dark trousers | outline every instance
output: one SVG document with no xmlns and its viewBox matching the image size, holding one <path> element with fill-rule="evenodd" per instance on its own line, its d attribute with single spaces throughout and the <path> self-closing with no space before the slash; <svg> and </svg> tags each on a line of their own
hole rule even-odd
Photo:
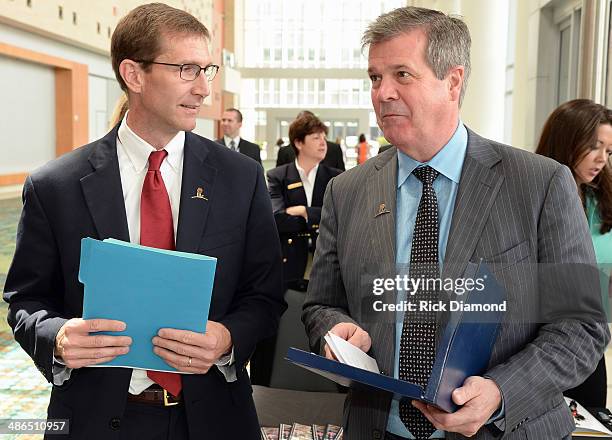
<svg viewBox="0 0 612 440">
<path fill-rule="evenodd" d="M 250 361 L 250 380 L 253 385 L 270 386 L 275 350 L 276 349 L 277 335 L 263 340 L 258 343 Z"/>
<path fill-rule="evenodd" d="M 606 408 L 607 390 L 607 377 L 605 361 L 605 357 L 602 357 L 593 373 L 580 385 L 563 393 L 566 396 L 575 400 L 583 406 L 587 408 Z"/>
<path fill-rule="evenodd" d="M 121 440 L 131 440 L 135 439 L 150 440 L 188 440 L 189 438 L 187 423 L 184 406 L 183 404 L 169 407 L 157 406 L 149 405 L 141 403 L 128 401 L 124 415 L 121 420 L 120 435 Z"/>
</svg>

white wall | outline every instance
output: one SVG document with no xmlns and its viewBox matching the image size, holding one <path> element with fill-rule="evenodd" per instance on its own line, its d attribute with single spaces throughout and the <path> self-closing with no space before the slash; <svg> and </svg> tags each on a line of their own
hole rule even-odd
<svg viewBox="0 0 612 440">
<path fill-rule="evenodd" d="M 468 83 L 467 91 L 461 111 L 461 116 L 463 121 L 482 136 L 499 141 L 504 141 L 504 126 L 506 71 L 507 38 L 508 30 L 508 0 L 496 0 L 484 2 L 466 1 L 460 1 L 461 12 L 469 28 L 472 40 L 471 58 L 472 70 Z"/>
<path fill-rule="evenodd" d="M 215 124 L 213 120 L 204 119 L 200 118 L 196 118 L 196 127 L 192 132 L 212 140 L 215 140 L 214 134 L 215 132 Z"/>
<path fill-rule="evenodd" d="M 55 157 L 55 78 L 54 69 L 35 64 L 0 56 L 0 70 L 2 77 L 0 84 L 0 94 L 2 98 L 0 108 L 0 131 L 2 138 L 0 145 L 0 174 L 7 174 L 18 173 L 34 169 Z"/>
<path fill-rule="evenodd" d="M 12 45 L 53 56 L 88 65 L 89 73 L 99 76 L 109 78 L 114 78 L 114 74 L 108 56 L 96 53 L 28 32 L 0 23 L 0 39 L 3 43 Z"/>
<path fill-rule="evenodd" d="M 122 92 L 117 82 L 108 56 L 100 54 L 54 40 L 0 23 L 0 41 L 15 46 L 87 65 L 89 73 L 89 140 L 93 141 L 103 136 L 108 130 L 108 122 L 118 98 Z M 51 81 L 50 85 L 46 83 L 49 88 L 41 93 L 45 94 L 54 93 L 53 70 L 39 65 L 39 69 L 51 71 Z M 21 95 L 27 99 L 33 99 L 37 96 L 29 86 L 21 89 Z M 52 105 L 45 117 L 54 123 L 55 110 Z M 47 139 L 48 144 L 45 148 L 55 150 L 55 140 L 54 135 Z M 19 172 L 28 171 L 30 168 L 21 168 Z M 5 108 L 0 110 L 0 114 L 9 110 Z M 2 79 L 10 84 L 2 73 Z M 43 83 L 36 85 L 37 89 L 41 87 Z M 48 158 L 56 157 L 54 154 Z"/>
<path fill-rule="evenodd" d="M 118 83 L 115 79 L 109 79 L 92 75 L 89 76 L 89 140 L 94 141 L 106 135 L 109 130 L 110 118 L 122 92 Z"/>
</svg>

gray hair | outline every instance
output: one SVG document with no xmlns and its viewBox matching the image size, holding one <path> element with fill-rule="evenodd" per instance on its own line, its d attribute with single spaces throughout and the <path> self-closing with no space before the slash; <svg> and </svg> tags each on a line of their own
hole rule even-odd
<svg viewBox="0 0 612 440">
<path fill-rule="evenodd" d="M 459 66 L 464 66 L 464 75 L 459 104 L 462 103 L 471 69 L 470 54 L 471 38 L 466 24 L 460 18 L 447 15 L 439 11 L 417 7 L 402 7 L 381 15 L 368 26 L 362 37 L 362 49 L 374 44 L 386 41 L 416 29 L 422 29 L 427 37 L 426 61 L 438 79 L 444 79 L 452 67 Z"/>
</svg>

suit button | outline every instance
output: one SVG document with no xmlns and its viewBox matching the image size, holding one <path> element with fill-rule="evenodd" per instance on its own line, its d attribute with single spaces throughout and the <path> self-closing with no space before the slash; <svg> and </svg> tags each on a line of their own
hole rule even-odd
<svg viewBox="0 0 612 440">
<path fill-rule="evenodd" d="M 287 258 L 283 258 L 283 263 L 286 263 L 287 262 Z"/>
<path fill-rule="evenodd" d="M 289 245 L 291 245 L 293 241 L 292 239 L 288 239 L 288 241 L 287 241 Z"/>
<path fill-rule="evenodd" d="M 373 439 L 376 440 L 380 440 L 382 438 L 381 431 L 376 429 L 374 430 L 373 431 Z"/>
<path fill-rule="evenodd" d="M 119 418 L 114 418 L 112 419 L 111 419 L 109 424 L 111 429 L 114 430 L 118 430 L 120 427 L 121 422 Z"/>
</svg>

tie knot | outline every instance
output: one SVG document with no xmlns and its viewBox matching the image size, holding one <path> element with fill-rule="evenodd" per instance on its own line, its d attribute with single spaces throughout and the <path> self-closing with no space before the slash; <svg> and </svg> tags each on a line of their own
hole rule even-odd
<svg viewBox="0 0 612 440">
<path fill-rule="evenodd" d="M 436 170 L 427 165 L 425 166 L 419 167 L 413 170 L 413 173 L 419 180 L 425 184 L 431 185 L 436 178 L 440 174 Z"/>
<path fill-rule="evenodd" d="M 159 171 L 160 169 L 161 164 L 165 158 L 168 154 L 169 153 L 165 150 L 161 150 L 153 152 L 152 152 L 149 157 L 149 165 L 148 170 L 151 171 Z"/>
</svg>

